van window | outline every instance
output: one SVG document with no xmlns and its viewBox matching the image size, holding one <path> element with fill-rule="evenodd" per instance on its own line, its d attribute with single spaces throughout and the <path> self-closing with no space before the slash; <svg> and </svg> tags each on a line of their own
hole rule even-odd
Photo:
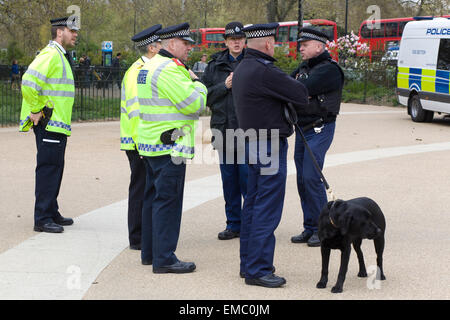
<svg viewBox="0 0 450 320">
<path fill-rule="evenodd" d="M 438 58 L 437 69 L 450 71 L 450 39 L 442 39 L 441 38 L 440 43 Z"/>
<path fill-rule="evenodd" d="M 287 42 L 288 40 L 288 26 L 281 26 L 283 27 L 279 27 L 276 42 Z"/>
</svg>

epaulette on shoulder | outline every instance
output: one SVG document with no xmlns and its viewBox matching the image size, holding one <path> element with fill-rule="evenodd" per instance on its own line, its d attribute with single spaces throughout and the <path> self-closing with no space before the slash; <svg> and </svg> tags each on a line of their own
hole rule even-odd
<svg viewBox="0 0 450 320">
<path fill-rule="evenodd" d="M 256 60 L 261 63 L 267 66 L 268 65 L 272 63 L 271 61 L 260 58 L 257 58 Z"/>
<path fill-rule="evenodd" d="M 172 58 L 172 59 L 175 63 L 177 66 L 181 66 L 183 67 L 185 66 L 180 60 L 176 58 Z"/>
</svg>

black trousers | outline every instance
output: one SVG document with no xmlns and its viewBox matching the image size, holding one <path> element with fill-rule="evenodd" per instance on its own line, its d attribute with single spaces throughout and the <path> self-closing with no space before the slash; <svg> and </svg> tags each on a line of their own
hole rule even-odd
<svg viewBox="0 0 450 320">
<path fill-rule="evenodd" d="M 63 134 L 46 131 L 43 125 L 39 124 L 33 128 L 36 140 L 37 154 L 37 163 L 35 173 L 35 197 L 34 222 L 36 226 L 41 226 L 47 223 L 51 223 L 56 218 L 60 217 L 59 209 L 57 199 L 59 192 L 63 175 L 65 151 L 67 142 L 67 136 Z"/>
<path fill-rule="evenodd" d="M 180 163 L 173 161 L 170 155 L 164 155 L 162 156 L 144 157 L 147 168 L 147 177 L 144 206 L 143 211 L 143 221 L 142 244 L 141 257 L 142 261 L 152 261 L 153 268 L 169 265 L 176 263 L 178 259 L 175 254 L 180 232 L 186 167 L 186 163 L 184 161 Z"/>
<path fill-rule="evenodd" d="M 146 171 L 144 161 L 139 155 L 136 150 L 125 150 L 129 161 L 131 172 L 129 188 L 128 205 L 128 219 L 129 241 L 130 245 L 141 245 L 142 212 L 146 180 Z"/>
</svg>

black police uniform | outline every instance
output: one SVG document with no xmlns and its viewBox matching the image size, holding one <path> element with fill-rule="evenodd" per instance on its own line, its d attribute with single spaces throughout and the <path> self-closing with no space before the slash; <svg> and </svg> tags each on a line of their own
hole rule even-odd
<svg viewBox="0 0 450 320">
<path fill-rule="evenodd" d="M 268 129 L 268 139 L 264 138 L 262 132 L 258 131 L 258 143 L 260 148 L 268 149 L 257 152 L 255 159 L 251 159 L 255 145 L 252 141 L 246 142 L 246 151 L 248 155 L 249 167 L 247 196 L 245 200 L 242 215 L 240 242 L 240 272 L 245 276 L 247 284 L 253 284 L 265 286 L 280 286 L 286 282 L 282 277 L 283 282 L 272 278 L 275 241 L 274 232 L 280 221 L 284 201 L 287 172 L 287 139 L 293 132 L 292 126 L 288 124 L 284 117 L 284 110 L 286 103 L 290 102 L 299 108 L 307 103 L 308 94 L 305 87 L 274 66 L 275 59 L 260 51 L 248 48 L 243 60 L 235 70 L 233 78 L 233 94 L 239 126 L 244 130 L 253 130 Z M 254 25 L 244 29 L 247 38 L 273 36 L 278 24 Z M 272 160 L 268 165 L 262 158 L 268 155 Z M 279 130 L 279 137 L 273 136 L 274 130 Z M 272 29 L 272 33 L 266 31 Z M 270 170 L 271 165 L 274 170 Z"/>
<path fill-rule="evenodd" d="M 225 81 L 230 74 L 236 69 L 245 54 L 245 48 L 238 57 L 234 58 L 230 53 L 229 48 L 214 54 L 205 71 L 202 80 L 208 90 L 208 95 L 207 100 L 212 112 L 210 125 L 211 129 L 215 129 L 213 132 L 212 142 L 214 147 L 219 153 L 221 176 L 225 203 L 226 223 L 226 229 L 218 234 L 219 240 L 228 240 L 239 236 L 241 221 L 242 200 L 246 195 L 247 188 L 248 166 L 237 159 L 237 154 L 234 143 L 229 146 L 228 151 L 228 158 L 226 158 L 227 152 L 226 144 L 224 139 L 215 140 L 215 130 L 225 138 L 227 129 L 237 129 L 238 125 L 233 98 L 233 88 L 228 89 L 225 85 Z M 240 22 L 231 22 L 225 26 L 224 38 L 233 37 L 245 38 L 245 34 L 242 32 L 243 26 Z M 222 146 L 217 146 L 217 141 L 222 141 Z"/>
<path fill-rule="evenodd" d="M 323 119 L 323 127 L 319 130 L 310 129 L 304 132 L 307 141 L 319 165 L 323 168 L 326 153 L 332 142 L 334 135 L 336 118 L 340 108 L 342 89 L 344 78 L 342 70 L 332 59 L 327 50 L 319 55 L 301 63 L 300 65 L 291 75 L 307 87 L 310 96 L 308 110 L 317 110 L 307 113 L 299 112 L 299 125 L 303 127 L 315 122 L 319 119 Z M 325 188 L 309 154 L 306 150 L 298 129 L 296 127 L 296 139 L 294 156 L 297 172 L 297 185 L 302 207 L 304 232 L 297 236 L 292 237 L 291 241 L 295 243 L 302 243 L 307 242 L 309 246 L 321 246 L 317 234 L 318 219 L 323 206 L 328 202 Z M 324 33 L 310 28 L 302 28 L 300 42 L 314 40 L 326 43 L 327 37 Z"/>
</svg>

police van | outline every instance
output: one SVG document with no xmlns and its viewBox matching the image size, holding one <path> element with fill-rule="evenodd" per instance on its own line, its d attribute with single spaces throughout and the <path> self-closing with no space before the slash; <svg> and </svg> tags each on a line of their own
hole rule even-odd
<svg viewBox="0 0 450 320">
<path fill-rule="evenodd" d="M 434 112 L 450 114 L 450 94 L 449 90 L 450 72 L 450 19 L 444 18 L 432 18 L 422 20 L 412 21 L 407 23 L 404 29 L 400 45 L 398 57 L 397 90 L 398 99 L 401 104 L 407 106 L 407 110 L 413 121 L 418 122 L 431 122 L 433 118 Z"/>
</svg>

